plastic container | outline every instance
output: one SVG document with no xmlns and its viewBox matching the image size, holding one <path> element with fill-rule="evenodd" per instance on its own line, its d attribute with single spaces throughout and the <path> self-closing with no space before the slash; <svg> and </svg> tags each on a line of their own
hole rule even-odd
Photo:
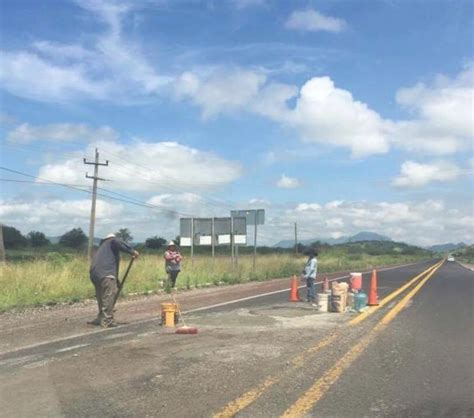
<svg viewBox="0 0 474 418">
<path fill-rule="evenodd" d="M 161 309 L 162 325 L 166 327 L 175 327 L 178 321 L 178 317 L 177 312 L 178 311 L 177 306 L 175 303 L 162 303 L 161 305 Z"/>
<path fill-rule="evenodd" d="M 350 273 L 351 278 L 350 279 L 351 286 L 351 290 L 354 291 L 358 292 L 362 287 L 362 273 Z"/>
<path fill-rule="evenodd" d="M 367 307 L 367 294 L 362 291 L 354 295 L 354 309 L 359 312 L 363 310 Z"/>
<path fill-rule="evenodd" d="M 329 307 L 329 303 L 330 295 L 327 293 L 320 293 L 317 295 L 318 305 L 318 311 L 323 312 L 328 312 Z"/>
</svg>

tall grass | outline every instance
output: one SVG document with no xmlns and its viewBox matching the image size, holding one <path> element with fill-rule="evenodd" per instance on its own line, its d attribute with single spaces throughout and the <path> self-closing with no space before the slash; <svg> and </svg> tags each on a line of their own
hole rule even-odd
<svg viewBox="0 0 474 418">
<path fill-rule="evenodd" d="M 0 312 L 17 307 L 66 302 L 74 302 L 94 297 L 94 290 L 89 280 L 87 258 L 78 257 L 54 257 L 17 262 L 8 262 L 0 266 Z M 178 278 L 177 286 L 181 288 L 189 288 L 222 284 L 233 284 L 256 280 L 285 277 L 300 273 L 306 258 L 285 254 L 257 256 L 256 270 L 253 271 L 252 256 L 240 256 L 238 262 L 233 266 L 229 257 L 218 257 L 213 261 L 209 256 L 196 256 L 193 261 L 188 258 L 183 262 L 182 271 Z M 421 255 L 398 255 L 336 254 L 326 253 L 317 258 L 320 273 L 354 269 L 365 269 L 373 266 L 416 261 Z M 162 289 L 167 280 L 162 257 L 157 255 L 144 255 L 135 261 L 123 293 L 147 293 Z M 121 272 L 125 271 L 128 261 L 124 259 L 121 264 Z"/>
</svg>

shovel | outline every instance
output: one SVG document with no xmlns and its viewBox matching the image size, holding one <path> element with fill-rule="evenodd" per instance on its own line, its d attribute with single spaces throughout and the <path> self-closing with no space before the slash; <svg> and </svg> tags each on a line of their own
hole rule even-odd
<svg viewBox="0 0 474 418">
<path fill-rule="evenodd" d="M 129 273 L 133 263 L 135 259 L 135 257 L 132 257 L 127 268 L 123 277 L 122 281 L 118 281 L 118 290 L 115 296 L 113 305 L 114 307 L 120 294 L 122 290 L 126 279 Z"/>
</svg>

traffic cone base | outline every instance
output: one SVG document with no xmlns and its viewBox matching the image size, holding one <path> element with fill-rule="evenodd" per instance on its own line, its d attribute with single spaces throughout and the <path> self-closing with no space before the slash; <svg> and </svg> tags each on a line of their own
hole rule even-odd
<svg viewBox="0 0 474 418">
<path fill-rule="evenodd" d="M 367 305 L 370 306 L 375 306 L 379 305 L 378 301 L 377 286 L 377 273 L 375 269 L 374 269 L 372 274 L 369 293 L 368 301 Z"/>
<path fill-rule="evenodd" d="M 298 287 L 298 280 L 296 276 L 294 275 L 291 280 L 291 284 L 289 301 L 292 302 L 298 302 L 300 301 Z"/>
</svg>

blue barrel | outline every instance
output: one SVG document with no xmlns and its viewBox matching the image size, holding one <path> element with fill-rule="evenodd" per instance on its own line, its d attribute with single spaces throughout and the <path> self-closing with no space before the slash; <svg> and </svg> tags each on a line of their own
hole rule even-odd
<svg viewBox="0 0 474 418">
<path fill-rule="evenodd" d="M 367 305 L 367 294 L 363 292 L 361 292 L 354 295 L 354 304 L 355 310 L 359 312 L 364 309 Z"/>
</svg>

